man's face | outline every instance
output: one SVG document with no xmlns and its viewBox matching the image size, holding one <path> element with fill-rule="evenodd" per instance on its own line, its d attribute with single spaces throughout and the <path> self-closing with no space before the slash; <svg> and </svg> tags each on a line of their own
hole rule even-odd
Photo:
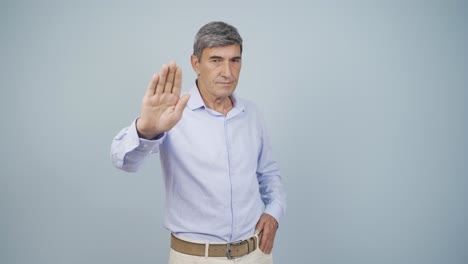
<svg viewBox="0 0 468 264">
<path fill-rule="evenodd" d="M 241 67 L 241 52 L 239 44 L 219 47 L 207 48 L 203 50 L 200 60 L 197 59 L 195 55 L 192 55 L 191 61 L 194 69 L 198 76 L 198 86 L 204 99 L 212 100 L 225 98 L 231 95 L 234 91 L 237 85 Z"/>
</svg>

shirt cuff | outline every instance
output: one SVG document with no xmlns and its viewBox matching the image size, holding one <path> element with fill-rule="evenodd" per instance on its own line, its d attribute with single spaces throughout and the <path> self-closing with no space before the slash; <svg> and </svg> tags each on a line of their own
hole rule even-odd
<svg viewBox="0 0 468 264">
<path fill-rule="evenodd" d="M 129 128 L 128 136 L 132 138 L 136 144 L 136 146 L 135 150 L 144 153 L 150 153 L 158 146 L 159 146 L 166 136 L 166 133 L 163 133 L 150 140 L 145 139 L 139 137 L 136 126 L 136 120 L 138 119 L 135 119 Z"/>
<path fill-rule="evenodd" d="M 281 218 L 284 214 L 284 211 L 281 205 L 277 203 L 273 203 L 266 205 L 265 212 L 266 213 L 274 217 L 278 223 L 280 222 Z"/>
</svg>

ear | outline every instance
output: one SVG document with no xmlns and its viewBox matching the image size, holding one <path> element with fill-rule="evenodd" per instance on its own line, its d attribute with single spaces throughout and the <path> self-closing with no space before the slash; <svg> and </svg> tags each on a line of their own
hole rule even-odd
<svg viewBox="0 0 468 264">
<path fill-rule="evenodd" d="M 191 57 L 191 64 L 193 69 L 198 76 L 200 74 L 199 69 L 199 62 L 197 57 L 195 56 L 197 55 L 192 54 Z"/>
</svg>

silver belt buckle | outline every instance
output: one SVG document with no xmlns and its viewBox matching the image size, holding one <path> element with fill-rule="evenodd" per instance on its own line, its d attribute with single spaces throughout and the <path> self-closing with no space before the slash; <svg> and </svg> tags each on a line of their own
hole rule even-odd
<svg viewBox="0 0 468 264">
<path fill-rule="evenodd" d="M 232 259 L 237 258 L 232 256 L 231 255 L 231 246 L 236 246 L 241 245 L 245 242 L 247 242 L 247 240 L 242 240 L 244 241 L 237 241 L 229 243 L 227 243 L 226 250 L 226 256 L 228 259 Z"/>
</svg>

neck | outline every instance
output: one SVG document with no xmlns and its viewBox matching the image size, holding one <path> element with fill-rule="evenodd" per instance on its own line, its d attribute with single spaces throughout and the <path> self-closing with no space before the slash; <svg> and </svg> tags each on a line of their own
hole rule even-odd
<svg viewBox="0 0 468 264">
<path fill-rule="evenodd" d="M 233 103 L 230 97 L 214 98 L 209 98 L 201 93 L 203 101 L 208 108 L 216 111 L 226 116 L 229 111 L 233 108 Z"/>
<path fill-rule="evenodd" d="M 226 116 L 229 111 L 233 108 L 233 102 L 231 98 L 231 96 L 221 97 L 216 97 L 210 94 L 206 93 L 201 89 L 199 87 L 199 91 L 202 98 L 205 104 L 208 108 L 216 111 Z"/>
</svg>

